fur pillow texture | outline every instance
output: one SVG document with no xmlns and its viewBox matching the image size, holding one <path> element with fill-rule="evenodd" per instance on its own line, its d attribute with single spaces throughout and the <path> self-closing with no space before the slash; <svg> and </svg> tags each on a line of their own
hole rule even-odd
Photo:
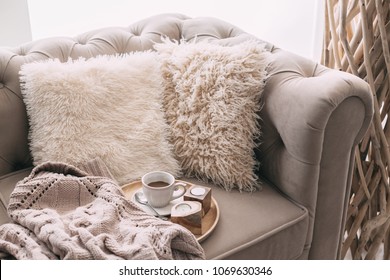
<svg viewBox="0 0 390 280">
<path fill-rule="evenodd" d="M 165 121 L 162 109 L 162 93 L 163 79 L 160 71 L 156 52 L 148 52 L 137 52 L 114 56 L 103 56 L 87 59 L 69 60 L 63 63 L 56 59 L 26 64 L 21 67 L 20 76 L 23 96 L 27 109 L 30 125 L 29 137 L 31 151 L 35 165 L 48 161 L 58 161 L 76 165 L 80 165 L 94 158 L 101 158 L 109 168 L 120 185 L 138 179 L 145 173 L 155 170 L 167 171 L 176 176 L 180 176 L 180 167 L 173 154 L 173 147 L 168 141 L 169 128 Z"/>
<path fill-rule="evenodd" d="M 267 76 L 267 66 L 269 62 L 269 53 L 265 50 L 264 45 L 254 40 L 231 46 L 222 46 L 211 42 L 203 41 L 193 43 L 172 41 L 164 39 L 162 43 L 158 43 L 153 46 L 160 55 L 162 70 L 165 81 L 165 89 L 163 105 L 168 123 L 171 129 L 171 140 L 174 146 L 175 155 L 179 161 L 185 176 L 193 177 L 222 186 L 228 190 L 237 189 L 241 191 L 253 191 L 262 187 L 257 174 L 258 163 L 256 159 L 254 150 L 258 146 L 260 133 L 259 114 L 261 107 L 261 98 Z"/>
</svg>

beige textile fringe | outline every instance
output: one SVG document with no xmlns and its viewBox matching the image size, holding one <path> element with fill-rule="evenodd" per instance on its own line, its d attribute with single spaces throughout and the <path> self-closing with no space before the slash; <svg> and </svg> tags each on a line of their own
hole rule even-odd
<svg viewBox="0 0 390 280">
<path fill-rule="evenodd" d="M 389 49 L 390 27 L 390 0 L 325 0 L 325 30 L 322 63 L 326 66 L 348 72 L 360 77 L 369 83 L 371 91 L 374 97 L 374 118 L 370 128 L 362 141 L 355 150 L 355 167 L 349 206 L 347 211 L 346 232 L 341 252 L 341 258 L 344 258 L 349 251 L 354 259 L 375 259 L 383 247 L 383 259 L 390 259 L 390 190 L 389 183 L 390 153 L 389 149 L 390 137 L 390 122 L 389 118 L 390 102 L 390 54 Z"/>
</svg>

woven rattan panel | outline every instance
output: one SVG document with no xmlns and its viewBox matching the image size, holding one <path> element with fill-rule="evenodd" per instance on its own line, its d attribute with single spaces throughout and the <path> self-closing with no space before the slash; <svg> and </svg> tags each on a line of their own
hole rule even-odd
<svg viewBox="0 0 390 280">
<path fill-rule="evenodd" d="M 390 136 L 390 122 L 389 118 L 390 108 L 390 58 L 389 49 L 390 27 L 390 0 L 326 0 L 325 33 L 322 63 L 329 67 L 352 73 L 364 79 L 369 83 L 374 99 L 375 116 L 369 130 L 355 152 L 355 171 L 350 198 L 350 204 L 347 214 L 346 233 L 341 256 L 343 258 L 350 253 L 353 259 L 390 259 L 390 191 L 389 182 L 390 154 L 389 150 Z"/>
</svg>

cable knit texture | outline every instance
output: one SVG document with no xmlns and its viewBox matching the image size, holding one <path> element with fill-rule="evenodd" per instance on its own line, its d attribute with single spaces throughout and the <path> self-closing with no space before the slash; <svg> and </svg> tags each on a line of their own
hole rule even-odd
<svg viewBox="0 0 390 280">
<path fill-rule="evenodd" d="M 35 167 L 29 176 L 18 183 L 11 195 L 8 212 L 14 223 L 3 224 L 0 228 L 0 257 L 5 258 L 28 259 L 205 259 L 204 251 L 192 233 L 177 224 L 161 220 L 146 214 L 131 201 L 126 200 L 119 186 L 110 177 L 110 173 L 100 160 L 95 160 L 85 166 L 78 168 L 64 163 L 48 162 Z"/>
</svg>

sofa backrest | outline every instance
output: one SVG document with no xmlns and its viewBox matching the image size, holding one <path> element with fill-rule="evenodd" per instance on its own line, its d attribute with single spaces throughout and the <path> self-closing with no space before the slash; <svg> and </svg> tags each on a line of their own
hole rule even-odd
<svg viewBox="0 0 390 280">
<path fill-rule="evenodd" d="M 153 44 L 161 41 L 161 37 L 165 36 L 175 40 L 183 40 L 190 41 L 194 39 L 201 40 L 217 40 L 219 44 L 229 45 L 241 42 L 253 36 L 226 22 L 212 18 L 192 18 L 179 14 L 161 14 L 135 23 L 127 27 L 116 27 L 97 29 L 71 38 L 67 37 L 50 38 L 29 42 L 18 47 L 9 49 L 1 48 L 0 53 L 0 176 L 32 165 L 32 161 L 28 146 L 28 120 L 20 89 L 18 73 L 22 64 L 44 59 L 55 58 L 66 61 L 70 58 L 76 58 L 83 57 L 88 58 L 96 56 L 147 50 L 152 48 Z"/>
</svg>

